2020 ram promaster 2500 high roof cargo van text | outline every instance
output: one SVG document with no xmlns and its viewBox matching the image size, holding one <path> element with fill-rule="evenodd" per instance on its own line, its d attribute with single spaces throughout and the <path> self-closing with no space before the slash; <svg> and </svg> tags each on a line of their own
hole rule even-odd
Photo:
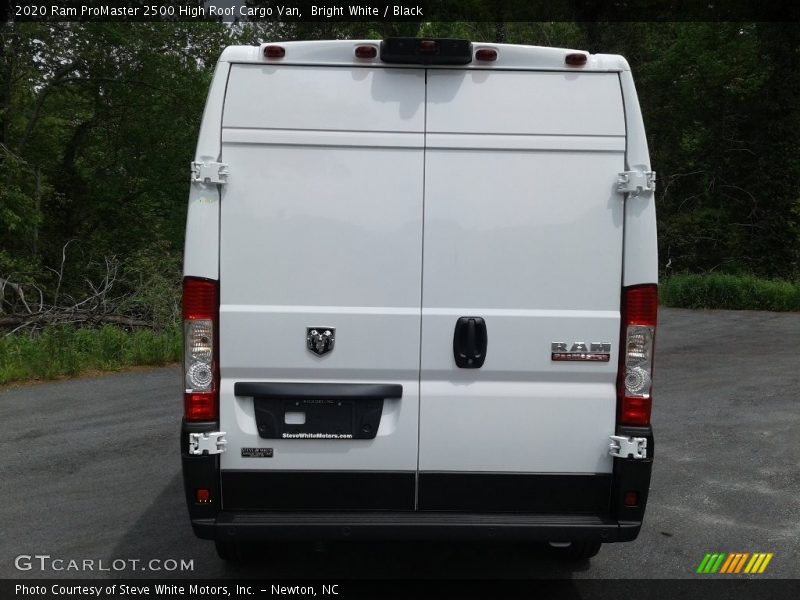
<svg viewBox="0 0 800 600">
<path fill-rule="evenodd" d="M 639 532 L 647 498 L 654 447 L 650 419 L 657 266 L 654 182 L 636 90 L 624 58 L 553 48 L 390 37 L 386 40 L 297 42 L 226 48 L 218 62 L 205 109 L 192 174 L 184 266 L 185 388 L 181 444 L 186 497 L 195 534 L 215 540 L 222 558 L 235 558 L 247 541 L 358 539 L 513 539 L 558 542 L 576 556 L 592 556 L 603 542 L 632 541 Z"/>
</svg>

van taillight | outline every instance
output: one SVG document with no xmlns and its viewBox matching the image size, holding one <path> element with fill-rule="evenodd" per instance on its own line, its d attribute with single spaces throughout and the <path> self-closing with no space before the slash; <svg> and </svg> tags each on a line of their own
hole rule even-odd
<svg viewBox="0 0 800 600">
<path fill-rule="evenodd" d="M 618 425 L 645 426 L 650 424 L 654 342 L 657 316 L 657 286 L 652 284 L 623 288 L 621 314 L 621 337 L 618 382 Z"/>
<path fill-rule="evenodd" d="M 218 282 L 207 279 L 186 276 L 183 281 L 184 368 L 184 418 L 188 421 L 218 421 L 218 401 L 219 373 L 216 355 L 218 351 Z"/>
</svg>

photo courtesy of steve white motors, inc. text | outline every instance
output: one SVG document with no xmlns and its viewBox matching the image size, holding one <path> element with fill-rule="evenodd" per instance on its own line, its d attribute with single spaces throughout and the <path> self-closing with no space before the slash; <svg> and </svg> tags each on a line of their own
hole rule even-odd
<svg viewBox="0 0 800 600">
<path fill-rule="evenodd" d="M 87 585 L 58 583 L 60 584 L 37 585 L 15 584 L 15 596 L 87 596 L 101 598 L 120 596 L 169 596 L 189 594 L 194 597 L 202 596 L 217 597 L 236 597 L 261 593 L 269 593 L 273 595 L 296 595 L 306 597 L 317 596 L 317 594 L 334 596 L 339 594 L 339 584 L 320 584 L 315 586 L 301 585 L 288 586 L 273 584 L 268 588 L 241 585 L 171 584 L 149 584 L 137 585 L 125 584 Z"/>
</svg>

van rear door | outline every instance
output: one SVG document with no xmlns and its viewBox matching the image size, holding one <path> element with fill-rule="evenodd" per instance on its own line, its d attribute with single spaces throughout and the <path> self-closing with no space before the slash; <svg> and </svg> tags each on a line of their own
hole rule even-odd
<svg viewBox="0 0 800 600">
<path fill-rule="evenodd" d="M 590 511 L 607 499 L 612 467 L 608 436 L 614 434 L 622 267 L 623 198 L 614 189 L 616 174 L 625 170 L 625 122 L 619 79 L 616 73 L 543 72 L 433 69 L 428 71 L 425 183 L 419 480 L 419 509 L 556 511 L 568 509 L 553 502 L 553 488 L 580 490 L 576 509 Z M 486 341 L 485 361 L 480 368 L 459 368 L 454 357 L 454 344 L 464 350 L 483 342 L 482 328 L 455 330 L 461 317 L 483 318 Z M 553 361 L 552 343 L 565 343 L 568 351 L 591 343 L 610 344 L 609 361 Z M 506 489 L 503 473 L 548 475 L 531 479 L 531 487 L 518 479 Z M 585 476 L 583 484 L 573 488 L 564 474 Z"/>
<path fill-rule="evenodd" d="M 413 509 L 417 461 L 425 76 L 422 69 L 399 69 L 233 64 L 228 82 L 222 126 L 222 159 L 231 170 L 221 201 L 220 284 L 221 429 L 227 432 L 228 451 L 221 456 L 224 507 L 229 510 L 371 508 Z M 384 400 L 379 428 L 363 439 L 268 439 L 260 435 L 254 406 L 259 395 L 297 404 L 284 421 L 314 434 L 313 420 L 321 417 L 329 388 L 345 384 L 402 385 L 402 393 Z M 328 352 L 325 339 L 316 350 L 307 346 L 307 338 L 316 328 L 318 335 L 330 330 L 335 344 Z M 320 387 L 258 387 L 259 384 L 327 384 Z M 328 423 L 318 429 L 332 433 L 339 425 Z M 383 472 L 370 480 L 368 473 Z M 270 425 L 285 430 L 282 422 Z"/>
</svg>

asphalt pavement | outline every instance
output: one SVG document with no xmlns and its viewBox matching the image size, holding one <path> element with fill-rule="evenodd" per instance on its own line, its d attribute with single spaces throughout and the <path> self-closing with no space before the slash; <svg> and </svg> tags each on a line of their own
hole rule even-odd
<svg viewBox="0 0 800 600">
<path fill-rule="evenodd" d="M 412 543 L 336 544 L 321 552 L 292 547 L 242 566 L 231 566 L 218 559 L 211 542 L 196 539 L 190 528 L 183 497 L 178 446 L 181 405 L 180 371 L 174 367 L 0 389 L 0 456 L 0 577 L 249 577 L 381 577 L 518 578 L 541 577 L 586 578 L 692 578 L 706 552 L 769 552 L 775 554 L 763 576 L 800 578 L 800 362 L 796 345 L 800 342 L 800 314 L 662 309 L 657 337 L 653 424 L 656 438 L 656 457 L 645 523 L 636 542 L 604 545 L 597 557 L 584 563 L 566 564 L 554 558 L 544 546 L 516 544 Z M 192 570 L 165 570 L 190 561 Z M 50 559 L 24 559 L 28 556 L 48 555 Z"/>
</svg>

